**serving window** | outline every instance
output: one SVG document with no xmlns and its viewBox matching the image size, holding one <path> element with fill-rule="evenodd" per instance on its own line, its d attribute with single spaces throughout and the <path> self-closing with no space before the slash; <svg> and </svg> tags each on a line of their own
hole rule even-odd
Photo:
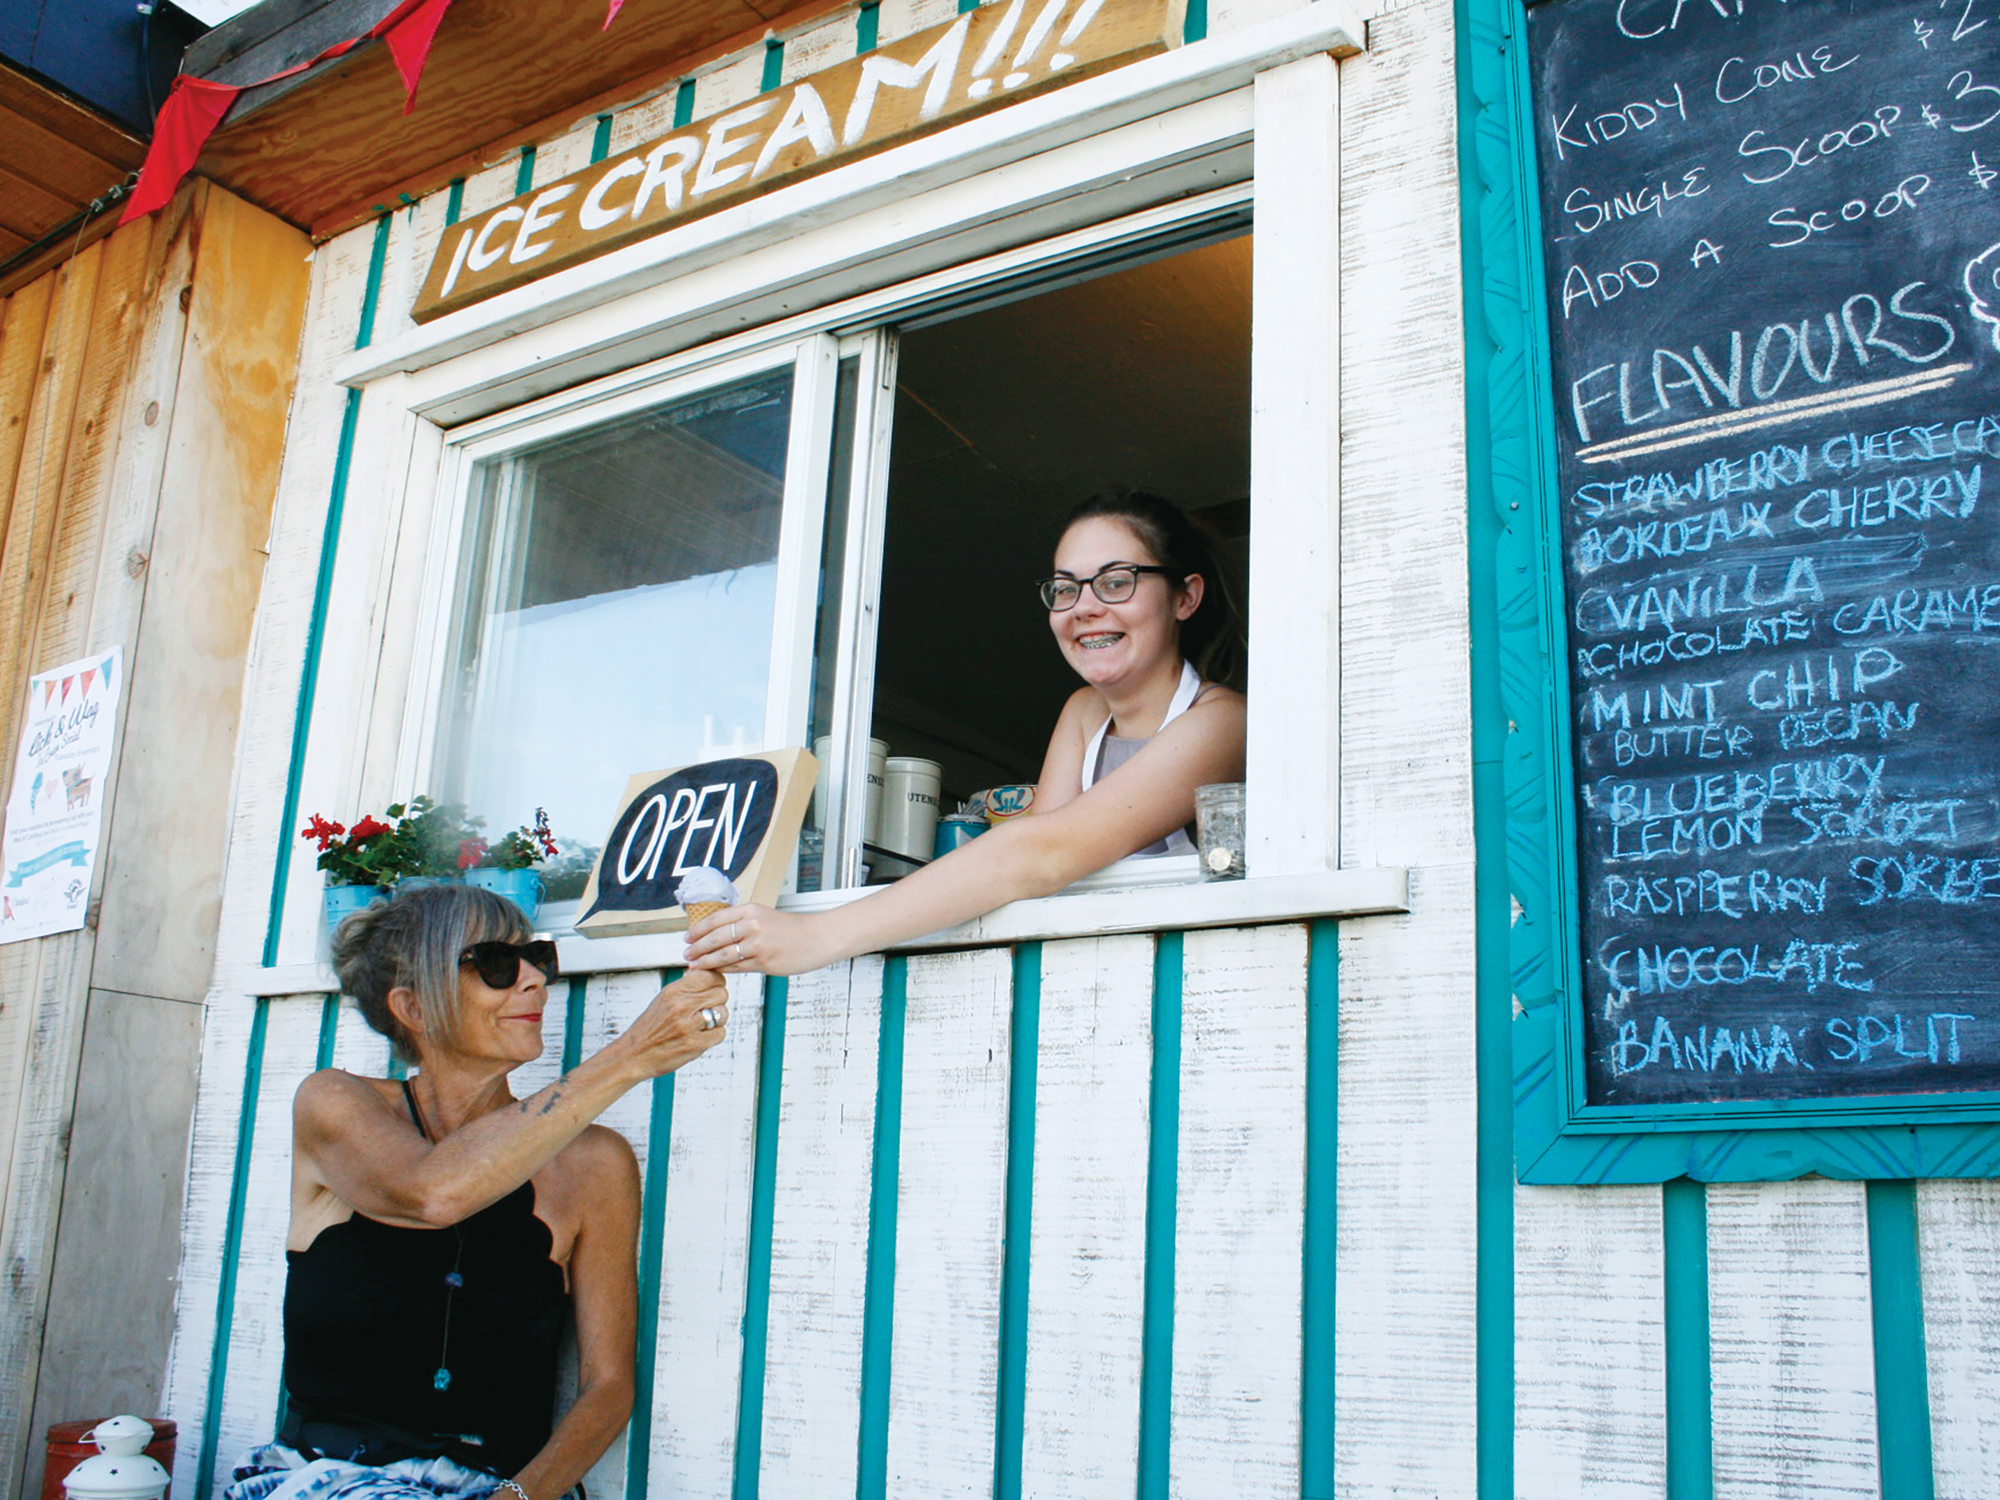
<svg viewBox="0 0 2000 1500">
<path fill-rule="evenodd" d="M 551 901 L 574 900 L 631 773 L 809 740 L 826 762 L 792 889 L 816 893 L 881 882 L 918 867 L 929 850 L 877 843 L 883 784 L 866 742 L 938 767 L 943 812 L 989 787 L 1036 781 L 1048 735 L 1074 681 L 1051 640 L 1031 583 L 1046 572 L 1062 516 L 1077 499 L 1115 482 L 1160 492 L 1183 506 L 1212 534 L 1240 599 L 1248 547 L 1250 238 L 1233 215 L 970 294 L 886 326 L 778 345 L 753 364 L 666 377 L 529 420 L 469 446 L 431 784 L 502 829 L 546 808 L 565 849 L 550 875 Z"/>
</svg>

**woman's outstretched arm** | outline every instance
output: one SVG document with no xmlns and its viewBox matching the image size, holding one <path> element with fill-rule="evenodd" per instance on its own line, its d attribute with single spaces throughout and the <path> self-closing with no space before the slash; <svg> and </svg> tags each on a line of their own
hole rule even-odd
<svg viewBox="0 0 2000 1500">
<path fill-rule="evenodd" d="M 1232 692 L 1213 692 L 1158 733 L 1137 755 L 1083 793 L 1043 810 L 1039 792 L 1035 814 L 1010 820 L 893 885 L 824 913 L 785 913 L 752 904 L 730 908 L 690 927 L 688 953 L 694 966 L 731 972 L 800 973 L 964 922 L 1014 900 L 1047 895 L 1165 837 L 1191 820 L 1198 785 L 1241 779 L 1244 759 L 1244 699 Z M 1066 710 L 1044 769 L 1075 758 L 1057 754 L 1070 716 Z"/>
<path fill-rule="evenodd" d="M 722 1029 L 703 1030 L 698 1011 L 718 994 L 691 976 L 663 989 L 624 1033 L 539 1093 L 476 1119 L 432 1144 L 416 1131 L 399 1105 L 389 1104 L 371 1082 L 336 1069 L 324 1069 L 307 1077 L 294 1096 L 295 1187 L 308 1201 L 322 1189 L 368 1217 L 403 1227 L 429 1228 L 453 1225 L 514 1190 L 576 1138 L 595 1118 L 637 1084 L 679 1068 L 722 1039 Z"/>
</svg>

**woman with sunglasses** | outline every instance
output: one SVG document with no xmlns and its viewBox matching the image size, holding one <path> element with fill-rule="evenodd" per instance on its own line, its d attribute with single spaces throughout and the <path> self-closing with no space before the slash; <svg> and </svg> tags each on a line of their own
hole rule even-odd
<svg viewBox="0 0 2000 1500">
<path fill-rule="evenodd" d="M 435 1497 L 553 1500 L 571 1490 L 626 1424 L 632 1407 L 639 1181 L 630 1145 L 593 1120 L 633 1087 L 692 1061 L 724 1036 L 728 996 L 716 975 L 695 975 L 665 989 L 621 1035 L 541 1092 L 517 1101 L 508 1076 L 543 1053 L 543 1011 L 558 970 L 554 943 L 537 940 L 514 904 L 476 887 L 438 886 L 410 891 L 346 919 L 332 947 L 343 990 L 415 1075 L 374 1079 L 327 1067 L 308 1077 L 294 1097 L 293 1178 L 284 1318 L 286 1415 L 276 1444 L 258 1449 L 237 1472 L 228 1500 L 426 1500 Z M 558 1347 L 572 1314 L 578 1355 L 577 1398 L 554 1420 Z"/>
<path fill-rule="evenodd" d="M 1051 894 L 1123 857 L 1187 852 L 1197 786 L 1243 779 L 1245 699 L 1222 682 L 1236 669 L 1242 633 L 1210 546 L 1182 512 L 1156 496 L 1112 489 L 1072 509 L 1055 551 L 1053 575 L 1037 585 L 1058 648 L 1084 684 L 1067 701 L 1051 737 L 1029 815 L 1011 819 L 894 884 L 829 911 L 804 915 L 747 904 L 727 909 L 689 928 L 688 957 L 696 967 L 731 972 L 800 973 L 964 922 L 1015 899 Z"/>
</svg>

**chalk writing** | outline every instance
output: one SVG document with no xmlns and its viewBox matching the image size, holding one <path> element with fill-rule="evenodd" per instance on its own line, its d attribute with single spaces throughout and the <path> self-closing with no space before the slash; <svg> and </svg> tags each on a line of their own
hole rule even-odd
<svg viewBox="0 0 2000 1500">
<path fill-rule="evenodd" d="M 1971 0 L 1554 0 L 1529 9 L 1555 411 L 1576 819 L 1581 991 L 1576 998 L 1588 1102 L 1617 1105 L 2000 1090 L 2000 656 L 2000 528 L 1990 490 L 2000 454 L 2000 236 L 1990 216 L 2000 118 L 2000 27 Z"/>
</svg>

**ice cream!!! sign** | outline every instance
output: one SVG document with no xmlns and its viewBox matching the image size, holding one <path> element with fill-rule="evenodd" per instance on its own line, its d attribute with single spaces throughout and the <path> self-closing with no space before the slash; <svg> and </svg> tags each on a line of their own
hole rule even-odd
<svg viewBox="0 0 2000 1500">
<path fill-rule="evenodd" d="M 419 322 L 430 319 L 788 182 L 833 167 L 1012 100 L 1164 50 L 1179 39 L 1185 0 L 1001 0 L 774 90 L 451 226 L 442 238 L 412 312 Z"/>
</svg>

